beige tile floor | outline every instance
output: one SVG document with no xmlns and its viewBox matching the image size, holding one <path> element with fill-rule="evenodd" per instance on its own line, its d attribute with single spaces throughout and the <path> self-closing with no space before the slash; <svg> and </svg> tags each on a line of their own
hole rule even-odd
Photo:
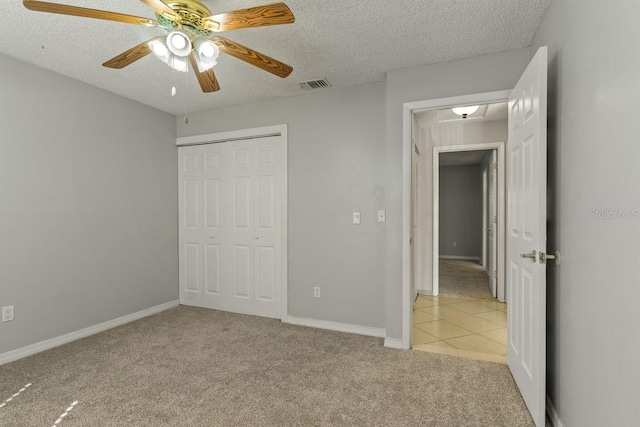
<svg viewBox="0 0 640 427">
<path fill-rule="evenodd" d="M 430 296 L 420 295 L 415 302 L 413 316 L 413 350 L 427 351 L 501 363 L 506 363 L 507 325 L 507 305 L 496 300 L 446 296 Z"/>
</svg>

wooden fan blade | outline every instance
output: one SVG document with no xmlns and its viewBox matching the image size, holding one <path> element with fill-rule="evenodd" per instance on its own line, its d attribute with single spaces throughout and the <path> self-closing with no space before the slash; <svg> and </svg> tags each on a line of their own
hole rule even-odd
<svg viewBox="0 0 640 427">
<path fill-rule="evenodd" d="M 214 31 L 227 31 L 245 28 L 287 24 L 295 22 L 295 18 L 291 11 L 285 3 L 274 3 L 273 4 L 243 9 L 211 16 L 202 19 L 203 23 L 207 29 Z"/>
<path fill-rule="evenodd" d="M 118 55 L 102 64 L 105 67 L 116 69 L 121 69 L 146 56 L 151 53 L 151 49 L 148 44 L 153 40 L 158 38 L 154 38 L 138 45 Z"/>
<path fill-rule="evenodd" d="M 175 21 L 181 21 L 181 16 L 179 15 L 172 9 L 161 0 L 139 0 L 145 4 L 149 7 L 156 13 L 170 20 Z"/>
<path fill-rule="evenodd" d="M 282 78 L 284 78 L 291 74 L 294 69 L 290 66 L 258 52 L 220 36 L 216 36 L 211 39 L 219 48 L 223 52 L 271 73 Z"/>
<path fill-rule="evenodd" d="M 71 6 L 68 5 L 31 0 L 23 0 L 24 6 L 30 10 L 44 12 L 67 15 L 99 19 L 149 26 L 158 26 L 158 22 L 152 19 L 140 17 L 93 9 Z"/>
<path fill-rule="evenodd" d="M 191 65 L 193 69 L 201 88 L 203 92 L 208 93 L 214 92 L 220 90 L 220 87 L 218 83 L 217 79 L 212 69 L 207 70 L 204 72 L 199 71 L 196 59 L 193 53 L 189 57 Z"/>
</svg>

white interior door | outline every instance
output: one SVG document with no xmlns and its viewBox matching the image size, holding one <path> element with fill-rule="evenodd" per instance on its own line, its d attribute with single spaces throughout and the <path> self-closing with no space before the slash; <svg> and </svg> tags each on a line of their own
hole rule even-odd
<svg viewBox="0 0 640 427">
<path fill-rule="evenodd" d="M 282 157 L 280 137 L 271 137 L 254 140 L 253 151 L 253 191 L 255 195 L 253 199 L 254 206 L 253 211 L 254 236 L 253 247 L 253 274 L 254 314 L 265 317 L 279 318 L 281 313 L 280 306 L 281 297 L 282 263 L 282 234 L 281 230 L 282 216 L 282 186 L 281 161 Z"/>
<path fill-rule="evenodd" d="M 282 151 L 280 136 L 227 142 L 227 238 L 228 268 L 227 272 L 228 310 L 240 313 L 260 315 L 266 317 L 279 318 L 281 313 L 282 249 Z"/>
<path fill-rule="evenodd" d="M 202 154 L 203 230 L 204 235 L 202 249 L 203 302 L 202 307 L 216 309 L 224 309 L 226 265 L 224 248 L 226 240 L 225 216 L 223 211 L 225 196 L 225 143 L 201 145 Z"/>
<path fill-rule="evenodd" d="M 546 265 L 540 262 L 538 254 L 546 249 L 546 164 L 547 88 L 547 48 L 541 46 L 518 82 L 509 98 L 508 193 L 507 277 L 508 327 L 508 364 L 510 369 L 536 425 L 540 427 L 545 425 L 546 322 Z"/>
<path fill-rule="evenodd" d="M 497 273 L 498 269 L 497 260 L 497 234 L 498 230 L 497 223 L 497 153 L 494 149 L 491 154 L 491 160 L 489 170 L 489 177 L 488 181 L 489 187 L 489 211 L 488 226 L 489 254 L 489 273 L 492 295 L 495 299 L 497 296 Z"/>
<path fill-rule="evenodd" d="M 229 310 L 240 313 L 253 314 L 252 257 L 253 237 L 252 210 L 253 188 L 251 184 L 252 178 L 252 140 L 240 140 L 227 143 L 227 164 L 228 168 L 227 193 L 227 213 L 228 239 L 229 247 L 227 251 L 229 257 L 228 262 L 229 270 L 227 275 L 229 296 Z"/>
<path fill-rule="evenodd" d="M 201 229 L 202 219 L 202 191 L 201 187 L 202 163 L 202 148 L 198 146 L 180 148 L 178 157 L 179 185 L 179 252 L 180 256 L 179 265 L 179 295 L 180 303 L 184 305 L 201 306 L 203 302 L 201 265 L 202 261 L 202 233 Z"/>
</svg>

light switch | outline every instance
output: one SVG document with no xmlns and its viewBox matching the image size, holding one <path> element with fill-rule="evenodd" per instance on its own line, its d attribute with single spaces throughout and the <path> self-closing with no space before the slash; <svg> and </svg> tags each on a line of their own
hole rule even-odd
<svg viewBox="0 0 640 427">
<path fill-rule="evenodd" d="M 361 222 L 361 217 L 360 212 L 353 212 L 353 224 L 360 224 Z"/>
<path fill-rule="evenodd" d="M 377 221 L 380 223 L 385 223 L 386 221 L 386 211 L 384 210 L 378 210 L 377 217 Z"/>
</svg>

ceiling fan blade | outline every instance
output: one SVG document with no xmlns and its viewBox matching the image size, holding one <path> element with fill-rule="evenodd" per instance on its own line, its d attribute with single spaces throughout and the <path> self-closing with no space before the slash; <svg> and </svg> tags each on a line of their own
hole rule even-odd
<svg viewBox="0 0 640 427">
<path fill-rule="evenodd" d="M 191 65 L 193 69 L 201 88 L 203 92 L 208 93 L 214 92 L 220 90 L 220 87 L 218 83 L 217 79 L 212 69 L 207 70 L 204 72 L 199 71 L 196 59 L 193 53 L 189 57 Z"/>
<path fill-rule="evenodd" d="M 227 31 L 252 27 L 287 24 L 295 22 L 295 18 L 291 11 L 285 3 L 274 3 L 269 5 L 259 6 L 215 15 L 208 17 L 202 19 L 203 23 L 209 30 L 216 31 Z"/>
<path fill-rule="evenodd" d="M 151 49 L 148 44 L 153 40 L 157 39 L 159 38 L 154 38 L 138 45 L 118 55 L 102 64 L 105 67 L 116 69 L 121 69 L 146 56 L 151 53 Z"/>
<path fill-rule="evenodd" d="M 170 20 L 175 21 L 180 21 L 181 17 L 172 9 L 161 0 L 139 0 L 145 4 L 149 7 L 156 13 Z"/>
<path fill-rule="evenodd" d="M 83 17 L 121 22 L 149 26 L 158 26 L 158 22 L 152 19 L 140 17 L 93 9 L 71 6 L 62 4 L 31 0 L 23 0 L 24 6 L 28 9 L 35 11 Z"/>
<path fill-rule="evenodd" d="M 282 78 L 284 78 L 291 74 L 294 69 L 290 66 L 258 52 L 220 36 L 216 36 L 211 39 L 219 48 L 223 52 L 271 73 Z"/>
</svg>

